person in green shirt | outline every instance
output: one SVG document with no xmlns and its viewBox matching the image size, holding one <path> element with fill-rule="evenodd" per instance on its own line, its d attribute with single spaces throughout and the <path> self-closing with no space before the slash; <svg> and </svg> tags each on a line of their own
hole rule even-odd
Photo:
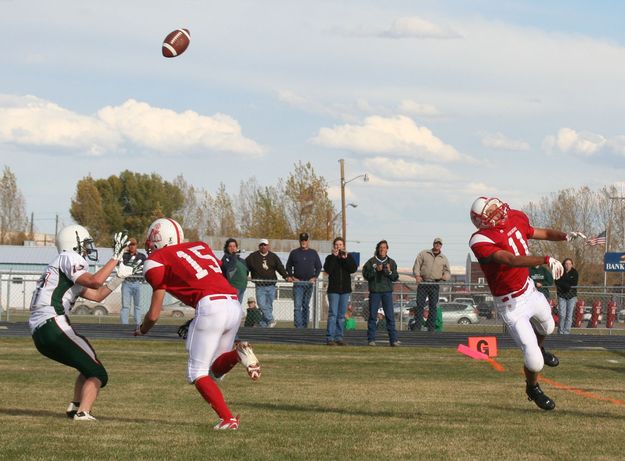
<svg viewBox="0 0 625 461">
<path fill-rule="evenodd" d="M 245 327 L 253 327 L 259 324 L 262 318 L 262 313 L 258 307 L 254 298 L 250 297 L 247 302 L 247 312 L 244 324 Z"/>
<path fill-rule="evenodd" d="M 222 272 L 223 274 L 233 287 L 237 289 L 237 298 L 241 304 L 247 287 L 249 271 L 245 261 L 238 255 L 240 253 L 237 240 L 233 238 L 228 238 L 224 245 L 222 261 Z"/>
<path fill-rule="evenodd" d="M 545 296 L 547 300 L 550 300 L 550 291 L 548 287 L 553 286 L 554 282 L 553 277 L 550 271 L 547 266 L 543 265 L 538 265 L 540 266 L 531 267 L 529 271 L 531 280 L 533 280 L 537 290 L 541 292 Z"/>
<path fill-rule="evenodd" d="M 353 317 L 353 313 L 352 306 L 348 305 L 345 317 L 344 329 L 347 330 L 355 330 L 356 328 L 356 322 L 354 318 Z"/>
</svg>

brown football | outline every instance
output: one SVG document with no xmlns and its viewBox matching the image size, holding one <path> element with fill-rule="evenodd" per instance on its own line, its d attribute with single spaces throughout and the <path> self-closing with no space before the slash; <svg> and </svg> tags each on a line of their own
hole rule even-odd
<svg viewBox="0 0 625 461">
<path fill-rule="evenodd" d="M 164 40 L 162 47 L 162 53 L 164 57 L 170 58 L 178 56 L 186 50 L 190 42 L 190 33 L 188 29 L 178 29 L 169 33 Z"/>
</svg>

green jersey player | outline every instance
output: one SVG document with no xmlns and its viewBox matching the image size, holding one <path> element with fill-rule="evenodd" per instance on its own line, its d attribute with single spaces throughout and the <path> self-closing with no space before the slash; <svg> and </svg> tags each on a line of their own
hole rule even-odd
<svg viewBox="0 0 625 461">
<path fill-rule="evenodd" d="M 127 236 L 117 232 L 114 238 L 113 256 L 102 268 L 93 274 L 88 271 L 89 266 L 85 258 L 97 261 L 97 251 L 87 229 L 79 225 L 72 225 L 62 229 L 56 237 L 56 244 L 59 254 L 47 267 L 39 280 L 31 302 L 29 324 L 35 346 L 40 353 L 53 360 L 77 369 L 79 374 L 75 382 L 73 399 L 67 410 L 68 417 L 81 421 L 90 421 L 96 419 L 89 413 L 101 387 L 106 385 L 108 378 L 107 373 L 87 339 L 75 332 L 69 321 L 68 314 L 79 296 L 98 302 L 107 297 L 122 282 L 123 278 L 132 274 L 133 270 L 127 266 L 120 265 L 115 276 L 109 282 L 105 283 L 120 261 L 127 243 Z"/>
</svg>

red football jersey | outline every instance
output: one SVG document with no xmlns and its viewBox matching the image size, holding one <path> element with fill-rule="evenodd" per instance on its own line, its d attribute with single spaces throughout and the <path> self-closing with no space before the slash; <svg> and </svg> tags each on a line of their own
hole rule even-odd
<svg viewBox="0 0 625 461">
<path fill-rule="evenodd" d="M 507 265 L 492 262 L 485 264 L 481 261 L 501 249 L 517 255 L 529 255 L 528 240 L 534 235 L 534 228 L 530 225 L 528 217 L 522 212 L 517 210 L 510 210 L 505 224 L 500 227 L 479 230 L 472 235 L 469 244 L 478 261 L 485 275 L 491 291 L 494 296 L 501 296 L 519 290 L 523 288 L 529 276 L 529 267 L 511 267 Z"/>
<path fill-rule="evenodd" d="M 210 247 L 205 242 L 188 242 L 165 247 L 151 253 L 144 264 L 144 275 L 147 282 L 155 289 L 163 289 L 187 305 L 194 307 L 204 296 L 214 294 L 237 294 L 237 290 L 226 280 L 221 271 L 220 262 L 215 256 Z"/>
</svg>

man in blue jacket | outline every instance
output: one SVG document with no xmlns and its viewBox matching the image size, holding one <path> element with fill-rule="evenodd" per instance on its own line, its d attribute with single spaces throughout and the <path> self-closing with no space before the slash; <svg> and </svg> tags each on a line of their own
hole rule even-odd
<svg viewBox="0 0 625 461">
<path fill-rule="evenodd" d="M 291 251 L 287 260 L 286 269 L 288 276 L 287 280 L 293 282 L 294 310 L 294 326 L 297 328 L 307 328 L 308 324 L 310 308 L 310 300 L 312 296 L 315 283 L 319 275 L 322 268 L 321 262 L 318 254 L 316 250 L 309 248 L 309 237 L 307 233 L 301 233 L 299 236 L 300 247 Z"/>
</svg>

